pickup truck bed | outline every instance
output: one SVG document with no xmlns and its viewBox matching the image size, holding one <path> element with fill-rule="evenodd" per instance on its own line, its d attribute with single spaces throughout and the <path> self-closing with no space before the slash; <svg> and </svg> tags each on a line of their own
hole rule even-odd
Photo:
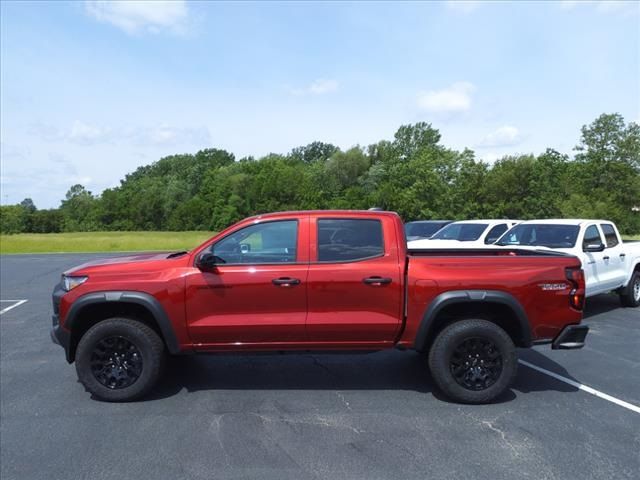
<svg viewBox="0 0 640 480">
<path fill-rule="evenodd" d="M 68 362 L 75 362 L 79 379 L 95 397 L 112 401 L 131 400 L 147 393 L 159 377 L 165 354 L 305 350 L 378 350 L 390 348 L 411 349 L 426 353 L 435 382 L 448 396 L 463 402 L 488 402 L 500 395 L 509 385 L 516 372 L 515 348 L 546 342 L 554 348 L 581 348 L 588 328 L 580 325 L 584 296 L 584 278 L 578 258 L 568 255 L 513 249 L 445 250 L 407 251 L 401 219 L 392 212 L 316 211 L 276 213 L 249 218 L 232 226 L 190 252 L 140 255 L 89 263 L 65 272 L 53 295 L 54 309 L 52 339 L 64 347 Z"/>
</svg>

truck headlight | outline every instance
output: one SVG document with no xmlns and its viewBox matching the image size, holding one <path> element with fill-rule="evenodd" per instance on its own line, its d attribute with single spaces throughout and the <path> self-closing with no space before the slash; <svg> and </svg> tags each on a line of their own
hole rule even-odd
<svg viewBox="0 0 640 480">
<path fill-rule="evenodd" d="M 88 280 L 88 276 L 69 276 L 63 275 L 62 277 L 63 289 L 68 292 L 84 283 L 84 282 Z"/>
</svg>

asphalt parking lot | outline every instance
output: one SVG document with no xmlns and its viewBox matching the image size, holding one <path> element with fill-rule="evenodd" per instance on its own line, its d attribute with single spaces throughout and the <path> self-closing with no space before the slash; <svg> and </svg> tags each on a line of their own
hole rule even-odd
<svg viewBox="0 0 640 480">
<path fill-rule="evenodd" d="M 538 479 L 638 479 L 640 468 L 640 309 L 621 309 L 616 296 L 602 296 L 589 300 L 585 322 L 592 326 L 586 347 L 579 351 L 551 351 L 547 346 L 519 352 L 521 360 L 544 371 L 521 365 L 515 386 L 499 403 L 483 406 L 464 406 L 447 402 L 435 391 L 423 360 L 418 354 L 394 351 L 362 355 L 263 355 L 183 357 L 171 360 L 165 381 L 150 399 L 128 404 L 109 404 L 92 400 L 77 381 L 74 368 L 65 362 L 62 349 L 50 341 L 51 290 L 64 269 L 104 254 L 0 256 L 1 283 L 0 324 L 0 475 L 1 479 L 246 479 L 407 479 L 411 478 Z M 581 384 L 594 388 L 595 394 L 576 387 Z"/>
</svg>

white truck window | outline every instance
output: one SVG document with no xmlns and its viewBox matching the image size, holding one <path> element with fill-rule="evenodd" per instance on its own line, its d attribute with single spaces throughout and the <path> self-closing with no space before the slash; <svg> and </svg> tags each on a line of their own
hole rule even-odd
<svg viewBox="0 0 640 480">
<path fill-rule="evenodd" d="M 596 225 L 591 225 L 586 229 L 583 241 L 583 250 L 589 245 L 598 244 L 602 244 L 602 240 L 599 232 Z"/>
<path fill-rule="evenodd" d="M 600 224 L 602 231 L 604 234 L 607 248 L 611 248 L 617 246 L 619 242 L 618 237 L 615 230 L 611 224 Z"/>
</svg>

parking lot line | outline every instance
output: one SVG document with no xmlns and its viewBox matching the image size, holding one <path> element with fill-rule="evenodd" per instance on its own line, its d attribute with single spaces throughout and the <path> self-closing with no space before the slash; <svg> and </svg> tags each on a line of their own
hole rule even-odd
<svg viewBox="0 0 640 480">
<path fill-rule="evenodd" d="M 23 299 L 21 300 L 0 300 L 0 302 L 4 303 L 13 302 L 13 305 L 11 305 L 1 310 L 0 311 L 0 315 L 1 315 L 27 302 L 29 300 Z"/>
<path fill-rule="evenodd" d="M 581 390 L 630 410 L 640 414 L 640 407 L 624 401 L 597 390 L 593 388 L 575 381 L 567 378 L 528 362 L 519 359 L 518 362 L 528 367 L 572 386 Z"/>
</svg>

